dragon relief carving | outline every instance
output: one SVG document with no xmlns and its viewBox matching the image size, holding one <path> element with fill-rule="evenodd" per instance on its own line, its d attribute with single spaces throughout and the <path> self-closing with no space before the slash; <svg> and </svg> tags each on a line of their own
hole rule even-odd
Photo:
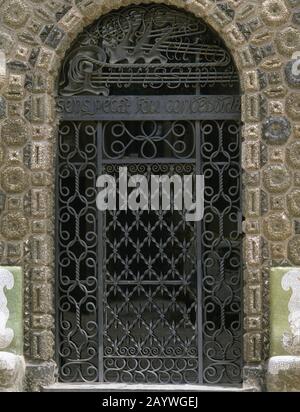
<svg viewBox="0 0 300 412">
<path fill-rule="evenodd" d="M 14 279 L 13 274 L 9 271 L 5 269 L 0 269 L 0 351 L 6 348 L 10 345 L 13 340 L 14 336 L 14 332 L 11 328 L 7 328 L 6 325 L 9 318 L 9 311 L 7 305 L 7 299 L 5 295 L 4 288 L 11 290 L 14 286 Z"/>
</svg>

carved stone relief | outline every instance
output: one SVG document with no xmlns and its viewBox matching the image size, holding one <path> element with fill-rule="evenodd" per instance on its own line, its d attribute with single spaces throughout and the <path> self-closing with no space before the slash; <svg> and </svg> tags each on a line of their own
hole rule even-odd
<svg viewBox="0 0 300 412">
<path fill-rule="evenodd" d="M 7 322 L 9 318 L 9 311 L 7 305 L 7 298 L 5 294 L 6 289 L 12 289 L 14 285 L 14 278 L 12 273 L 5 269 L 0 269 L 0 350 L 6 349 L 11 343 L 14 337 L 14 331 L 10 328 L 7 327 Z"/>
<path fill-rule="evenodd" d="M 291 333 L 285 333 L 283 337 L 283 346 L 290 354 L 295 355 L 300 355 L 300 270 L 296 268 L 287 272 L 283 277 L 281 283 L 282 287 L 285 291 L 292 290 L 292 294 L 288 304 L 289 314 L 288 320 L 290 325 Z"/>
</svg>

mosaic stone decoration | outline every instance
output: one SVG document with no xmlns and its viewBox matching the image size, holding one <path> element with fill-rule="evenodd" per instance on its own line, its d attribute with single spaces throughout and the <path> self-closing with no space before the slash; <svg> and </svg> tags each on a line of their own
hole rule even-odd
<svg viewBox="0 0 300 412">
<path fill-rule="evenodd" d="M 54 335 L 54 248 L 53 237 L 55 156 L 58 118 L 55 110 L 56 82 L 61 64 L 68 49 L 81 30 L 96 19 L 114 9 L 131 4 L 130 0 L 0 0 L 0 47 L 7 55 L 7 75 L 0 78 L 0 264 L 7 266 L 18 265 L 24 270 L 24 351 L 29 362 L 27 384 L 28 389 L 37 389 L 40 385 L 53 381 Z M 176 6 L 204 19 L 221 37 L 229 48 L 237 66 L 242 86 L 243 154 L 244 182 L 245 282 L 245 334 L 244 339 L 245 381 L 260 377 L 259 367 L 269 356 L 269 320 L 268 315 L 269 269 L 274 266 L 300 265 L 300 139 L 300 104 L 299 81 L 291 72 L 291 61 L 294 53 L 300 50 L 299 1 L 295 0 L 164 0 L 165 4 Z M 40 367 L 29 365 L 40 361 Z"/>
</svg>

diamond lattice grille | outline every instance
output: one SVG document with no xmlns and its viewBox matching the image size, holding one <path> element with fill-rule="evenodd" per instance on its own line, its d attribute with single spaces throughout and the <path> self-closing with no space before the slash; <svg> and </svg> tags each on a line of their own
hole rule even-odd
<svg viewBox="0 0 300 412">
<path fill-rule="evenodd" d="M 184 211 L 148 211 L 119 211 L 107 212 L 105 226 L 105 257 L 104 262 L 105 284 L 105 302 L 106 310 L 104 326 L 104 368 L 105 378 L 109 381 L 136 382 L 198 382 L 198 372 L 197 324 L 196 320 L 197 304 L 196 241 L 195 223 L 185 221 Z M 170 166 L 162 165 L 161 169 L 170 174 L 183 171 L 193 173 L 194 169 L 193 165 L 184 165 Z M 160 171 L 159 165 L 151 166 L 139 166 L 139 172 L 150 177 L 154 170 L 156 174 Z M 114 173 L 118 167 L 110 166 L 105 169 Z M 136 173 L 136 166 L 131 166 L 127 171 Z"/>
</svg>

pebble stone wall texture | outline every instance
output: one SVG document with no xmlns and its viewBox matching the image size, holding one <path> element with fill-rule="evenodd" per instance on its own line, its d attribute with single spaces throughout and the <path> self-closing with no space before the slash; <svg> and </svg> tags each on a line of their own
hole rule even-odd
<svg viewBox="0 0 300 412">
<path fill-rule="evenodd" d="M 25 293 L 24 334 L 25 343 L 24 351 L 27 363 L 26 390 L 36 390 L 54 380 L 54 243 L 53 239 L 54 221 L 54 190 L 56 135 L 58 120 L 55 111 L 56 80 L 66 51 L 83 28 L 102 15 L 122 6 L 148 2 L 127 0 L 0 0 L 1 17 L 0 26 L 0 47 L 7 55 L 7 76 L 0 78 L 0 220 L 0 265 L 21 265 L 24 270 Z M 163 3 L 187 10 L 202 18 L 216 30 L 230 49 L 239 71 L 242 88 L 244 194 L 245 270 L 245 334 L 244 339 L 245 385 L 259 385 L 263 374 L 262 366 L 268 357 L 268 279 L 270 266 L 300 265 L 300 107 L 299 78 L 293 75 L 291 58 L 294 52 L 300 51 L 300 0 L 151 0 L 152 3 Z"/>
</svg>

